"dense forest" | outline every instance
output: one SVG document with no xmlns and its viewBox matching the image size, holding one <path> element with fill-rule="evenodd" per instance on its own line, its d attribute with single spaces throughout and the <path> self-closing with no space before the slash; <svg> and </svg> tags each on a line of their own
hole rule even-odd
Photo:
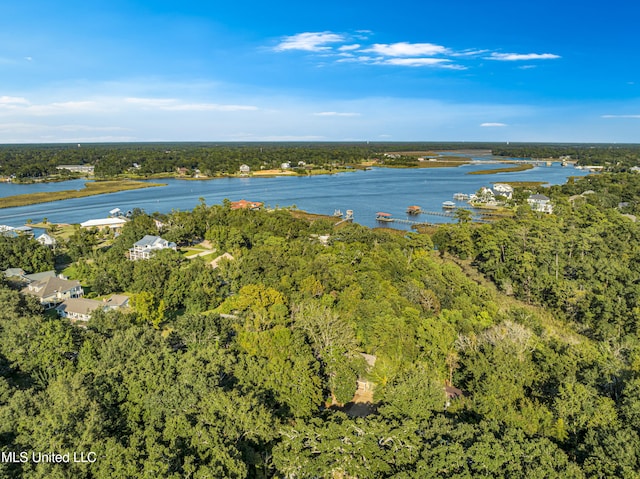
<svg viewBox="0 0 640 479">
<path fill-rule="evenodd" d="M 438 228 L 432 235 L 366 229 L 354 224 L 335 230 L 331 221 L 299 219 L 287 211 L 232 211 L 228 204 L 209 206 L 203 203 L 190 212 L 154 215 L 164 226 L 139 210 L 118 238 L 106 238 L 98 231 L 77 230 L 57 252 L 58 260 L 74 261 L 71 270 L 93 298 L 123 292 L 134 298 L 131 311 L 97 312 L 84 330 L 58 318 L 6 284 L 1 288 L 0 397 L 2 451 L 94 451 L 98 460 L 91 464 L 1 463 L 5 477 L 551 477 L 636 477 L 639 469 L 640 381 L 638 258 L 638 228 L 632 215 L 638 214 L 640 175 L 608 173 L 580 178 L 544 191 L 554 201 L 555 215 L 540 215 L 521 205 L 513 218 L 482 225 L 462 222 Z M 145 234 L 157 234 L 183 245 L 202 240 L 233 257 L 214 269 L 204 259 L 190 259 L 167 250 L 146 261 L 130 262 L 126 250 Z M 54 254 L 28 237 L 0 237 L 0 267 L 36 272 L 54 267 Z M 376 384 L 366 418 L 349 408 L 360 376 Z M 362 353 L 376 356 L 375 366 L 367 368 Z M 171 155 L 159 145 L 144 154 Z M 444 387 L 460 388 L 458 398 L 448 397 Z M 327 161 L 329 150 L 304 155 L 307 160 L 317 154 Z M 226 154 L 245 163 L 249 156 Z M 328 244 L 318 241 L 319 235 L 330 235 Z M 283 161 L 274 149 L 274 161 Z"/>
<path fill-rule="evenodd" d="M 539 214 L 522 204 L 513 217 L 487 224 L 472 224 L 461 216 L 458 224 L 444 225 L 427 234 L 346 225 L 336 228 L 330 219 L 310 218 L 288 210 L 252 211 L 201 202 L 193 211 L 151 216 L 138 210 L 116 238 L 95 230 L 76 229 L 53 254 L 29 238 L 0 238 L 0 267 L 40 271 L 65 261 L 65 273 L 81 281 L 88 297 L 101 298 L 120 292 L 132 297 L 130 310 L 96 311 L 85 328 L 68 323 L 4 282 L 0 287 L 0 446 L 2 452 L 93 452 L 96 462 L 45 463 L 1 461 L 0 477 L 59 478 L 217 477 L 290 478 L 558 477 L 640 477 L 640 227 L 635 221 L 640 175 L 609 173 L 581 178 L 545 191 L 554 201 L 554 215 Z M 149 260 L 129 261 L 126 251 L 146 234 L 158 235 L 184 246 L 205 240 L 217 254 L 230 253 L 214 267 L 206 257 L 188 258 L 179 251 L 162 250 Z M 358 379 L 375 384 L 369 403 L 356 403 Z"/>
<path fill-rule="evenodd" d="M 521 144 L 416 142 L 406 143 L 361 142 L 357 143 L 181 143 L 95 144 L 69 145 L 0 145 L 0 176 L 13 176 L 19 181 L 47 178 L 53 176 L 72 177 L 78 174 L 55 168 L 60 165 L 90 165 L 95 167 L 96 178 L 106 179 L 126 175 L 141 177 L 160 174 L 174 174 L 179 167 L 192 171 L 198 170 L 207 176 L 236 174 L 241 164 L 246 164 L 254 171 L 277 168 L 283 163 L 289 163 L 295 168 L 301 162 L 330 170 L 337 167 L 356 166 L 373 159 L 382 158 L 385 152 L 393 151 L 401 155 L 398 159 L 388 158 L 385 163 L 392 166 L 417 166 L 415 152 L 432 152 L 458 150 L 480 150 L 491 151 L 496 155 L 508 157 L 558 158 L 567 155 L 582 165 L 602 165 L 616 171 L 624 171 L 640 163 L 640 145 Z"/>
</svg>

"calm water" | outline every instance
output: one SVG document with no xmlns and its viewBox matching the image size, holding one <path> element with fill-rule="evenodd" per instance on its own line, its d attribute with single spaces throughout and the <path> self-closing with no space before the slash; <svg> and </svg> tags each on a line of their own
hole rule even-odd
<svg viewBox="0 0 640 479">
<path fill-rule="evenodd" d="M 262 178 L 254 177 L 191 181 L 171 179 L 159 181 L 168 184 L 164 187 L 150 188 L 0 210 L 0 224 L 20 226 L 30 219 L 36 222 L 46 217 L 52 223 L 78 223 L 91 219 L 107 217 L 110 210 L 117 207 L 124 211 L 138 207 L 148 212 L 168 213 L 172 210 L 192 210 L 202 196 L 209 205 L 220 203 L 226 198 L 233 201 L 243 199 L 263 202 L 270 207 L 295 205 L 300 209 L 315 213 L 332 214 L 337 209 L 354 211 L 355 222 L 375 228 L 375 212 L 382 211 L 390 213 L 395 217 L 405 219 L 407 205 L 418 205 L 426 211 L 441 211 L 442 201 L 452 200 L 452 195 L 457 192 L 470 193 L 496 182 L 523 181 L 545 181 L 551 184 L 563 184 L 569 176 L 583 176 L 586 172 L 554 163 L 552 167 L 540 166 L 523 172 L 486 175 L 466 175 L 471 171 L 506 166 L 501 164 L 471 164 L 453 168 L 396 169 L 382 168 L 323 176 Z M 0 184 L 0 198 L 17 194 L 82 188 L 86 180 L 73 180 L 66 182 L 28 185 Z M 435 223 L 451 221 L 443 217 L 423 214 L 414 219 Z M 409 228 L 396 222 L 395 228 Z"/>
</svg>

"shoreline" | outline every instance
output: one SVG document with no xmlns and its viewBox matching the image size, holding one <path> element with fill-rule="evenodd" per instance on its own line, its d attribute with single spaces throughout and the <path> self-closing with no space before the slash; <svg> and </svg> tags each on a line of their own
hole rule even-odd
<svg viewBox="0 0 640 479">
<path fill-rule="evenodd" d="M 66 190 L 54 192 L 46 192 L 30 193 L 3 197 L 0 205 L 0 209 L 27 206 L 31 205 L 85 197 L 106 194 L 115 193 L 123 191 L 162 186 L 166 186 L 166 184 L 158 183 L 149 183 L 138 181 L 104 181 L 100 182 L 87 182 L 82 190 Z"/>
</svg>

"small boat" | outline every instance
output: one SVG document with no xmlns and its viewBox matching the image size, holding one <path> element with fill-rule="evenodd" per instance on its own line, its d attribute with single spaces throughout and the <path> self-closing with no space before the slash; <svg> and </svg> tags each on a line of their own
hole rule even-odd
<svg viewBox="0 0 640 479">
<path fill-rule="evenodd" d="M 342 211 L 340 209 L 336 209 L 333 214 L 333 217 L 341 218 L 343 215 Z"/>
<path fill-rule="evenodd" d="M 420 206 L 417 206 L 413 205 L 415 206 L 409 206 L 407 209 L 407 214 L 412 215 L 417 215 L 421 213 L 421 209 Z"/>
<path fill-rule="evenodd" d="M 456 204 L 454 202 L 450 201 L 446 201 L 442 203 L 442 208 L 445 209 L 454 209 L 456 208 Z"/>
<path fill-rule="evenodd" d="M 469 195 L 464 193 L 456 193 L 453 195 L 453 199 L 459 201 L 464 201 L 469 200 Z"/>
<path fill-rule="evenodd" d="M 394 220 L 390 217 L 393 216 L 389 213 L 382 212 L 378 212 L 377 214 L 376 212 L 376 220 L 382 222 L 391 222 Z"/>
</svg>

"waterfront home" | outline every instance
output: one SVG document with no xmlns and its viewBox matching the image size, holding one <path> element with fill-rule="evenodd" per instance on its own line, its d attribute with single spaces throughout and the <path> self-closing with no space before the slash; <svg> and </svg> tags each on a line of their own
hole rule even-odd
<svg viewBox="0 0 640 479">
<path fill-rule="evenodd" d="M 94 173 L 94 166 L 88 165 L 60 165 L 55 167 L 58 170 L 67 170 L 73 172 L 88 174 L 93 175 Z"/>
<path fill-rule="evenodd" d="M 15 237 L 16 233 L 14 231 L 15 228 L 7 225 L 0 225 L 0 234 L 4 236 L 11 237 Z"/>
<path fill-rule="evenodd" d="M 261 202 L 257 202 L 247 201 L 243 199 L 242 200 L 236 201 L 231 203 L 231 210 L 244 209 L 257 210 L 261 208 L 264 204 Z"/>
<path fill-rule="evenodd" d="M 32 237 L 34 236 L 33 228 L 29 227 L 31 226 L 22 226 L 14 228 L 13 231 L 18 234 L 27 236 Z"/>
<path fill-rule="evenodd" d="M 553 207 L 550 202 L 550 198 L 544 195 L 540 194 L 534 194 L 529 196 L 527 202 L 530 206 L 532 210 L 540 212 L 549 213 L 553 213 Z"/>
<path fill-rule="evenodd" d="M 119 217 L 112 217 L 110 218 L 106 218 L 89 220 L 79 224 L 83 228 L 96 228 L 100 230 L 112 229 L 113 230 L 120 230 L 127 221 L 126 219 Z"/>
<path fill-rule="evenodd" d="M 177 246 L 176 243 L 170 242 L 158 236 L 149 235 L 145 235 L 142 239 L 135 243 L 131 249 L 129 249 L 129 259 L 133 261 L 143 259 L 149 259 L 158 251 L 165 249 L 170 249 L 177 250 Z"/>
<path fill-rule="evenodd" d="M 83 297 L 84 291 L 78 281 L 71 281 L 54 276 L 50 276 L 40 281 L 33 281 L 20 291 L 24 294 L 35 296 L 45 308 L 51 308 L 62 302 L 66 299 Z"/>
<path fill-rule="evenodd" d="M 495 195 L 502 196 L 506 197 L 507 199 L 511 199 L 513 195 L 513 188 L 511 185 L 500 183 L 495 183 L 493 186 L 493 191 Z"/>
<path fill-rule="evenodd" d="M 242 164 L 241 166 L 240 164 L 239 170 L 241 174 L 249 174 L 250 172 L 250 168 L 248 165 L 244 164 Z"/>
<path fill-rule="evenodd" d="M 56 239 L 49 235 L 45 233 L 43 233 L 43 234 L 37 237 L 36 239 L 39 243 L 43 245 L 54 249 L 57 243 Z"/>
</svg>

